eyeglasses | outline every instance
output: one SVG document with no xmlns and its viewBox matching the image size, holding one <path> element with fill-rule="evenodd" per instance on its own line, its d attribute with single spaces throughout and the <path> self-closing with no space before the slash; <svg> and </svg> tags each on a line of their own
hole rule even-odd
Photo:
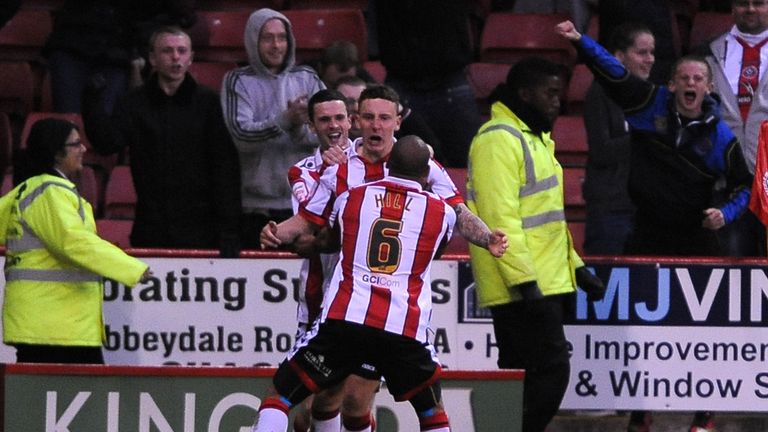
<svg viewBox="0 0 768 432">
<path fill-rule="evenodd" d="M 735 7 L 747 9 L 751 6 L 756 9 L 765 7 L 768 3 L 764 0 L 754 0 L 750 1 L 746 0 L 738 0 L 733 3 Z"/>
<path fill-rule="evenodd" d="M 65 143 L 64 146 L 67 147 L 75 147 L 75 148 L 79 147 L 83 145 L 83 141 L 79 140 L 71 143 Z"/>
</svg>

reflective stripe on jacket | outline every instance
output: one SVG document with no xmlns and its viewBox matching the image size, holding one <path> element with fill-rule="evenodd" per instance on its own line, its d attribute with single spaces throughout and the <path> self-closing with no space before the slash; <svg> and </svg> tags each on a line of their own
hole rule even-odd
<svg viewBox="0 0 768 432">
<path fill-rule="evenodd" d="M 484 307 L 498 305 L 520 300 L 519 292 L 509 287 L 525 282 L 536 281 L 545 296 L 572 292 L 575 288 L 574 269 L 584 264 L 573 248 L 564 213 L 562 169 L 554 155 L 554 144 L 549 133 L 535 135 L 519 118 L 499 101 L 492 106 L 492 118 L 480 130 L 472 142 L 469 153 L 468 193 L 467 206 L 490 227 L 502 229 L 508 236 L 509 247 L 504 256 L 498 259 L 492 257 L 487 250 L 470 245 L 470 255 L 480 306 Z"/>
<path fill-rule="evenodd" d="M 45 174 L 26 180 L 0 199 L 0 243 L 6 245 L 5 277 L 6 281 L 3 309 L 4 342 L 9 343 L 79 346 L 101 346 L 103 336 L 102 299 L 102 275 L 130 286 L 135 285 L 148 266 L 97 236 L 91 205 L 80 197 L 73 183 L 61 177 Z"/>
</svg>

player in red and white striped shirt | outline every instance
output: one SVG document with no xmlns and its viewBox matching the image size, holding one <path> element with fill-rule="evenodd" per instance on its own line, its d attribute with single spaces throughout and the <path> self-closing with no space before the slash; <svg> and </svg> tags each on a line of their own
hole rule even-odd
<svg viewBox="0 0 768 432">
<path fill-rule="evenodd" d="M 451 207 L 435 195 L 421 190 L 429 171 L 428 162 L 430 155 L 426 144 L 415 136 L 403 138 L 395 147 L 389 162 L 392 175 L 383 180 L 351 189 L 339 197 L 328 220 L 339 228 L 341 244 L 340 259 L 325 297 L 322 317 L 292 351 L 280 367 L 273 380 L 275 388 L 261 405 L 256 431 L 284 431 L 287 426 L 288 410 L 313 392 L 338 385 L 362 363 L 372 364 L 383 374 L 396 400 L 409 400 L 416 410 L 422 430 L 449 431 L 448 418 L 442 407 L 438 377 L 441 369 L 427 340 L 426 331 L 431 313 L 429 271 L 433 257 L 450 237 L 456 216 Z M 354 430 L 370 430 L 370 424 L 365 426 Z"/>
<path fill-rule="evenodd" d="M 323 165 L 322 154 L 331 147 L 350 148 L 351 142 L 348 137 L 348 131 L 351 126 L 347 111 L 345 96 L 334 90 L 325 89 L 317 92 L 308 100 L 308 113 L 310 128 L 318 137 L 320 144 L 315 152 L 292 166 L 288 172 L 288 178 L 292 191 L 292 200 L 294 215 L 298 212 L 299 206 L 306 203 L 316 188 Z M 297 312 L 298 329 L 296 339 L 300 339 L 320 313 L 324 290 L 339 256 L 335 253 L 313 253 L 303 260 L 300 272 L 300 285 Z M 315 429 L 320 432 L 327 430 L 339 431 L 341 427 L 340 414 L 334 409 L 329 411 L 328 406 L 336 406 L 342 395 L 328 392 L 314 398 L 308 398 L 300 407 L 294 418 L 293 425 L 294 431 L 307 432 L 310 428 L 310 423 L 314 423 Z M 313 418 L 310 414 L 313 404 L 321 410 Z"/>
<path fill-rule="evenodd" d="M 400 118 L 398 114 L 399 98 L 396 92 L 385 86 L 371 86 L 361 93 L 359 114 L 363 136 L 344 152 L 336 148 L 329 149 L 323 156 L 335 164 L 325 169 L 314 194 L 301 213 L 278 226 L 272 223 L 262 231 L 262 247 L 277 247 L 283 244 L 292 244 L 302 235 L 312 232 L 314 228 L 324 226 L 336 196 L 350 188 L 367 182 L 382 179 L 386 173 L 385 161 L 389 158 L 394 142 L 394 132 L 399 128 Z M 452 205 L 457 214 L 457 230 L 472 243 L 488 248 L 495 256 L 501 256 L 507 247 L 506 236 L 500 231 L 491 232 L 483 222 L 468 210 L 450 178 L 442 167 L 430 159 L 428 188 L 442 197 Z M 365 380 L 352 376 L 355 381 L 354 391 L 345 400 L 344 422 L 358 423 L 367 418 L 374 392 L 378 387 L 378 380 Z M 325 407 L 330 411 L 334 407 Z"/>
<path fill-rule="evenodd" d="M 307 203 L 315 190 L 319 181 L 321 171 L 324 167 L 321 155 L 331 147 L 337 147 L 341 150 L 346 150 L 352 144 L 348 137 L 348 131 L 351 126 L 347 113 L 345 97 L 335 90 L 324 89 L 314 94 L 308 102 L 310 129 L 317 134 L 320 145 L 313 155 L 308 156 L 291 167 L 288 172 L 288 178 L 292 191 L 292 200 L 294 213 L 298 213 L 299 207 Z M 300 275 L 301 286 L 297 317 L 300 327 L 308 325 L 318 316 L 322 300 L 324 281 L 329 278 L 336 261 L 336 253 L 330 254 L 314 254 L 303 261 Z"/>
<path fill-rule="evenodd" d="M 329 220 L 332 226 L 337 218 L 341 223 L 342 247 L 340 257 L 325 297 L 322 318 L 353 322 L 414 338 L 428 344 L 427 331 L 431 309 L 431 299 L 429 270 L 433 254 L 442 240 L 450 235 L 456 215 L 445 202 L 427 192 L 416 193 L 413 182 L 389 175 L 382 180 L 351 189 L 337 200 Z"/>
</svg>

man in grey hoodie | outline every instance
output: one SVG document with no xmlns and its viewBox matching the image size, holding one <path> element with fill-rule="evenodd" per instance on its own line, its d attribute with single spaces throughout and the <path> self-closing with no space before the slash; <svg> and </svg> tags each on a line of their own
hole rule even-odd
<svg viewBox="0 0 768 432">
<path fill-rule="evenodd" d="M 283 220 L 292 216 L 291 191 L 285 174 L 291 166 L 314 151 L 318 144 L 316 136 L 309 130 L 307 122 L 307 100 L 317 91 L 326 87 L 310 67 L 294 65 L 296 44 L 290 21 L 280 12 L 265 8 L 253 12 L 246 25 L 244 42 L 250 64 L 228 72 L 224 78 L 220 95 L 225 122 L 240 155 L 243 212 L 241 241 L 244 248 L 259 248 L 259 232 L 269 220 Z"/>
</svg>

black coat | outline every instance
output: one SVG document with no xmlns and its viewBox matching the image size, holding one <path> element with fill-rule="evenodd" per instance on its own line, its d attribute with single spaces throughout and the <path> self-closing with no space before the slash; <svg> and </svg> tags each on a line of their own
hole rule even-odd
<svg viewBox="0 0 768 432">
<path fill-rule="evenodd" d="M 159 88 L 156 76 L 152 76 L 145 85 L 132 91 L 118 103 L 111 118 L 107 117 L 96 100 L 89 100 L 83 113 L 87 135 L 94 146 L 100 153 L 109 154 L 128 148 L 132 173 L 138 199 L 131 241 L 133 247 L 218 248 L 225 241 L 236 241 L 238 234 L 238 220 L 240 213 L 240 179 L 238 155 L 224 124 L 218 94 L 214 91 L 198 84 L 188 75 L 176 93 L 169 97 Z"/>
</svg>

